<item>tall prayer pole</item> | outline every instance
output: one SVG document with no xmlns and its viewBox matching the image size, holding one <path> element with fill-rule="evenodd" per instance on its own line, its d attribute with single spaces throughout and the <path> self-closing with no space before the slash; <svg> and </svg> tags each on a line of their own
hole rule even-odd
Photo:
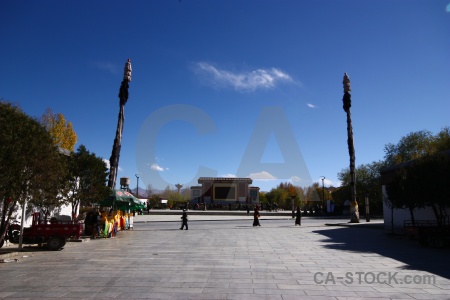
<svg viewBox="0 0 450 300">
<path fill-rule="evenodd" d="M 124 76 L 121 85 L 119 93 L 120 104 L 120 108 L 118 117 L 118 121 L 115 139 L 114 142 L 110 159 L 110 170 L 108 182 L 108 187 L 114 190 L 116 183 L 117 173 L 119 162 L 120 153 L 124 120 L 124 106 L 128 99 L 128 94 L 129 82 L 131 82 L 131 75 L 132 69 L 130 60 L 129 58 L 125 65 L 124 70 Z"/>
<path fill-rule="evenodd" d="M 359 213 L 356 192 L 356 185 L 355 162 L 355 155 L 352 125 L 350 108 L 351 106 L 351 96 L 349 92 L 351 91 L 350 80 L 346 72 L 343 79 L 344 94 L 343 99 L 343 108 L 347 115 L 347 125 L 348 141 L 348 145 L 350 160 L 350 174 L 351 182 L 350 180 L 351 194 L 351 223 L 359 223 Z"/>
</svg>

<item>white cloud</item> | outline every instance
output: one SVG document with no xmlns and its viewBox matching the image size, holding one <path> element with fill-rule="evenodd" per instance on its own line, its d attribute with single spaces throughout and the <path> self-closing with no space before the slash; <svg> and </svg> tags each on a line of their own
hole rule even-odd
<svg viewBox="0 0 450 300">
<path fill-rule="evenodd" d="M 253 173 L 249 174 L 248 177 L 253 179 L 256 180 L 274 180 L 277 178 L 275 177 L 269 173 L 265 171 L 261 171 L 263 172 Z"/>
<path fill-rule="evenodd" d="M 206 79 L 215 86 L 220 87 L 231 87 L 238 91 L 254 91 L 258 89 L 265 89 L 274 88 L 279 82 L 294 82 L 290 75 L 276 68 L 264 69 L 258 69 L 251 71 L 238 73 L 219 69 L 212 65 L 204 62 L 199 62 L 195 64 L 195 71 Z"/>
<path fill-rule="evenodd" d="M 118 66 L 110 62 L 100 61 L 95 61 L 97 62 L 92 62 L 93 66 L 101 70 L 105 70 L 115 75 L 119 74 L 119 70 Z"/>
<path fill-rule="evenodd" d="M 105 164 L 108 170 L 109 169 L 110 171 L 110 161 L 106 159 L 102 159 Z M 118 171 L 122 172 L 123 170 L 119 165 L 118 167 Z"/>
<path fill-rule="evenodd" d="M 301 178 L 297 176 L 293 176 L 292 178 L 291 176 L 291 182 L 292 180 L 293 184 L 297 184 L 303 181 L 302 180 Z"/>
<path fill-rule="evenodd" d="M 317 107 L 313 104 L 307 103 L 306 105 L 310 108 L 314 108 Z"/>
<path fill-rule="evenodd" d="M 156 171 L 163 172 L 164 170 L 164 168 L 163 168 L 157 164 L 155 163 L 150 166 L 151 169 Z"/>
<path fill-rule="evenodd" d="M 330 179 L 325 178 L 323 184 L 324 182 L 324 186 L 340 186 L 340 184 L 338 185 L 333 184 L 333 181 L 329 180 Z M 322 185 L 322 180 L 321 178 L 315 182 L 319 183 L 320 188 Z"/>
<path fill-rule="evenodd" d="M 105 164 L 108 170 L 109 168 L 110 170 L 110 161 L 106 159 L 103 159 L 103 161 Z"/>
<path fill-rule="evenodd" d="M 230 178 L 234 178 L 238 177 L 234 174 L 225 174 L 218 177 Z"/>
</svg>

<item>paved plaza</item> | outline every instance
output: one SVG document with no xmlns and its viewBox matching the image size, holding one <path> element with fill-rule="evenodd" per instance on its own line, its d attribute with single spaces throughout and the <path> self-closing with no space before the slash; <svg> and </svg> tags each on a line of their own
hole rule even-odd
<svg viewBox="0 0 450 300">
<path fill-rule="evenodd" d="M 134 230 L 120 232 L 116 238 L 91 240 L 67 243 L 63 250 L 54 252 L 41 250 L 36 247 L 27 247 L 17 255 L 9 257 L 6 261 L 19 260 L 0 264 L 0 299 L 48 299 L 52 298 L 77 299 L 305 299 L 450 299 L 450 270 L 449 249 L 422 248 L 418 243 L 400 236 L 391 236 L 381 229 L 380 220 L 374 220 L 370 223 L 348 224 L 346 219 L 334 219 L 302 218 L 302 227 L 294 226 L 294 220 L 285 216 L 261 217 L 261 227 L 252 227 L 252 216 L 190 216 L 189 230 L 180 230 L 180 215 L 145 215 L 136 217 Z"/>
</svg>

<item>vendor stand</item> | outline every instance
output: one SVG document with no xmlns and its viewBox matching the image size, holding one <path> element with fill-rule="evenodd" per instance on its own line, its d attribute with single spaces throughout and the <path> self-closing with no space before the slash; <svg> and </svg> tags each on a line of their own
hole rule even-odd
<svg viewBox="0 0 450 300">
<path fill-rule="evenodd" d="M 134 211 L 145 209 L 145 206 L 137 198 L 127 191 L 121 190 L 113 190 L 108 198 L 100 202 L 99 205 L 104 208 L 109 208 L 109 213 L 103 210 L 100 222 L 100 237 L 113 237 L 121 230 L 133 229 L 133 223 Z"/>
</svg>

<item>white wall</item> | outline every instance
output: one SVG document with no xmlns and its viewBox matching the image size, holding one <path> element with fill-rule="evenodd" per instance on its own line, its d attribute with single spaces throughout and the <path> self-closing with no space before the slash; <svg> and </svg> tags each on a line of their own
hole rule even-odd
<svg viewBox="0 0 450 300">
<path fill-rule="evenodd" d="M 384 224 L 385 230 L 391 232 L 392 230 L 392 224 L 393 222 L 394 232 L 397 233 L 404 233 L 404 220 L 411 220 L 411 216 L 408 209 L 394 209 L 393 212 L 394 217 L 392 223 L 392 209 L 387 206 L 385 202 L 388 198 L 385 186 L 383 184 L 382 188 L 383 202 L 383 206 Z M 431 207 L 423 208 L 414 210 L 414 216 L 415 220 L 437 220 Z"/>
<path fill-rule="evenodd" d="M 68 216 L 72 217 L 71 214 L 72 210 L 71 205 L 62 205 L 61 207 L 57 208 L 51 213 L 50 218 L 55 216 L 56 217 L 65 215 Z M 31 226 L 32 222 L 32 216 L 33 212 L 38 211 L 37 209 L 28 209 L 26 212 L 24 226 L 27 227 Z M 22 206 L 21 206 L 13 213 L 12 218 L 12 220 L 16 219 L 19 223 L 21 222 L 22 214 Z M 80 214 L 78 210 L 77 215 Z"/>
</svg>

